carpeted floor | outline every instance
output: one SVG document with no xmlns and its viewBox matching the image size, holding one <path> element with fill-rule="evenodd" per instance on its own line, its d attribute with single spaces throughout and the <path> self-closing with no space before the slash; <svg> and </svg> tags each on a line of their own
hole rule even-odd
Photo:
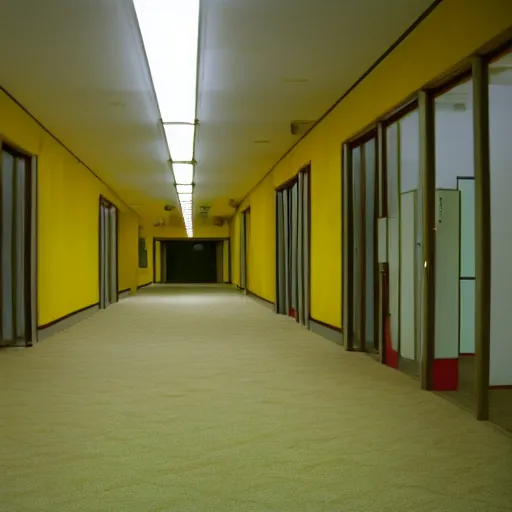
<svg viewBox="0 0 512 512">
<path fill-rule="evenodd" d="M 251 299 L 224 287 L 150 287 L 135 298 L 127 299 L 30 349 L 0 352 L 0 510 L 4 512 L 227 512 L 375 512 L 512 512 L 512 437 L 490 424 L 477 422 L 466 412 L 434 394 L 419 391 L 416 381 L 361 354 L 344 352 L 343 348 L 306 331 L 288 318 L 278 316 Z"/>
</svg>

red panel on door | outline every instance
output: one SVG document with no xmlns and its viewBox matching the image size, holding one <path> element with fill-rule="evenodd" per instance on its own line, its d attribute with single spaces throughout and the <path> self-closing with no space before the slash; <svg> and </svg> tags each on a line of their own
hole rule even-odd
<svg viewBox="0 0 512 512">
<path fill-rule="evenodd" d="M 432 389 L 436 391 L 454 391 L 458 389 L 458 359 L 434 359 L 432 370 Z"/>
<path fill-rule="evenodd" d="M 398 369 L 399 357 L 398 352 L 393 349 L 391 335 L 390 323 L 389 316 L 386 316 L 384 321 L 385 339 L 384 348 L 385 352 L 384 357 L 385 364 L 395 369 Z"/>
</svg>

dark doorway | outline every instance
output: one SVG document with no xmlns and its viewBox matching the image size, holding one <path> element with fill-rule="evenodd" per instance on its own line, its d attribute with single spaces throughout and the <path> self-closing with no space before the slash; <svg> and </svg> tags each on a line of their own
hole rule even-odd
<svg viewBox="0 0 512 512">
<path fill-rule="evenodd" d="M 212 241 L 173 241 L 171 242 L 163 242 L 165 245 L 165 263 L 166 277 L 165 281 L 168 283 L 218 283 L 217 268 L 217 246 L 218 242 Z"/>
</svg>

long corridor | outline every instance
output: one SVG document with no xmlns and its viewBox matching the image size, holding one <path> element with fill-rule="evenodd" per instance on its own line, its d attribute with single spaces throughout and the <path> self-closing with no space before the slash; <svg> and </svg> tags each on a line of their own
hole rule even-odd
<svg viewBox="0 0 512 512">
<path fill-rule="evenodd" d="M 1 512 L 162 512 L 166 511 L 385 512 L 501 512 L 512 511 L 512 437 L 492 425 L 475 421 L 469 414 L 431 393 L 420 392 L 417 383 L 361 354 L 345 352 L 342 348 L 298 326 L 292 319 L 276 315 L 252 299 L 225 287 L 177 287 L 153 286 L 42 342 L 32 349 L 0 351 L 0 508 Z"/>
</svg>

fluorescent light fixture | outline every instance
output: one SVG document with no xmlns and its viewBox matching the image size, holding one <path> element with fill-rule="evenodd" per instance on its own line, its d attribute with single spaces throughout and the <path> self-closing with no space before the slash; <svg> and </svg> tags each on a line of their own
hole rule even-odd
<svg viewBox="0 0 512 512">
<path fill-rule="evenodd" d="M 193 182 L 193 177 L 194 169 L 193 164 L 183 163 L 178 164 L 174 163 L 172 166 L 176 185 L 191 185 Z"/>
<path fill-rule="evenodd" d="M 189 193 L 191 194 L 193 191 L 193 186 L 191 185 L 176 185 L 176 189 L 179 195 L 180 194 Z"/>
<path fill-rule="evenodd" d="M 199 13 L 199 0 L 133 0 L 147 57 L 154 86 L 163 122 L 194 122 L 196 114 L 197 65 L 198 55 Z"/>
<path fill-rule="evenodd" d="M 194 147 L 195 125 L 187 124 L 164 124 L 164 129 L 170 154 L 173 161 L 184 161 L 188 162 L 193 160 L 194 152 Z"/>
<path fill-rule="evenodd" d="M 194 172 L 193 164 L 196 114 L 198 50 L 200 0 L 133 0 L 160 112 L 169 149 L 171 160 L 178 163 L 172 164 L 174 177 L 188 236 L 193 237 L 192 206 L 192 188 Z"/>
<path fill-rule="evenodd" d="M 178 194 L 179 200 L 181 204 L 186 203 L 192 203 L 192 193 L 184 193 L 182 194 Z"/>
</svg>

